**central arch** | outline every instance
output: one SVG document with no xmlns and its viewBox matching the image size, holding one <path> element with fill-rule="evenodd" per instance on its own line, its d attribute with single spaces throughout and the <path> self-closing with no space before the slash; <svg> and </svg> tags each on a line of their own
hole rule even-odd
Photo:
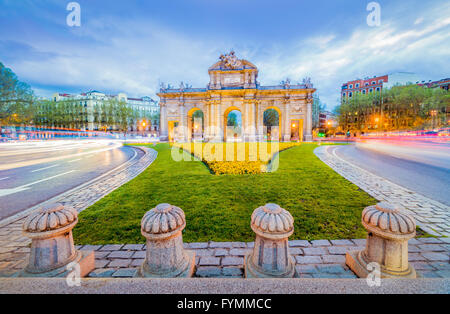
<svg viewBox="0 0 450 314">
<path fill-rule="evenodd" d="M 223 137 L 225 142 L 234 137 L 234 141 L 242 141 L 243 135 L 243 126 L 242 115 L 241 111 L 238 107 L 232 106 L 225 111 L 223 116 L 224 120 L 224 135 Z"/>
<path fill-rule="evenodd" d="M 282 127 L 281 129 L 282 121 L 282 117 L 281 110 L 274 106 L 270 106 L 265 109 L 263 113 L 263 125 L 265 128 L 264 138 L 268 140 L 276 140 L 281 141 L 282 137 Z M 273 127 L 278 127 L 278 131 L 277 129 Z"/>
<path fill-rule="evenodd" d="M 187 127 L 188 131 L 188 141 L 196 140 L 201 141 L 204 139 L 204 131 L 205 127 L 204 114 L 202 110 L 200 108 L 194 107 L 188 111 L 188 123 Z"/>
</svg>

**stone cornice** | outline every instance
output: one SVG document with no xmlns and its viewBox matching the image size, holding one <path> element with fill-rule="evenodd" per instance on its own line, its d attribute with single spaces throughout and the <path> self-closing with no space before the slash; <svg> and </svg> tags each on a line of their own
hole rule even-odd
<svg viewBox="0 0 450 314">
<path fill-rule="evenodd" d="M 290 97 L 301 95 L 307 95 L 306 98 L 312 99 L 312 95 L 317 89 L 288 89 L 290 90 L 282 89 L 268 89 L 264 90 L 258 89 L 221 89 L 219 90 L 209 90 L 202 92 L 185 92 L 163 93 L 158 93 L 157 96 L 159 96 L 161 100 L 166 99 L 176 99 L 182 97 L 186 99 L 197 97 L 198 98 L 208 98 L 212 94 L 218 94 L 222 96 L 243 96 L 249 93 L 254 93 L 256 98 L 258 95 L 283 94 L 285 95 L 287 91 Z"/>
</svg>

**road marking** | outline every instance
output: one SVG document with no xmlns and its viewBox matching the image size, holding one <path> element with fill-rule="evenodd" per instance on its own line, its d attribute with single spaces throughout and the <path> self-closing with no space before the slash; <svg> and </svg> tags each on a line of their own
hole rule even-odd
<svg viewBox="0 0 450 314">
<path fill-rule="evenodd" d="M 51 157 L 47 158 L 30 160 L 16 163 L 12 164 L 0 164 L 0 170 L 5 170 L 22 167 L 38 164 L 44 163 L 48 163 L 56 161 L 63 159 L 67 159 L 80 156 L 91 155 L 94 153 L 98 153 L 122 147 L 122 144 L 112 144 L 115 146 L 107 146 L 104 148 L 98 150 L 79 153 L 76 154 L 66 155 L 55 157 Z"/>
<path fill-rule="evenodd" d="M 82 159 L 82 158 L 78 159 L 68 161 L 68 163 L 70 163 L 78 161 Z"/>
<path fill-rule="evenodd" d="M 46 181 L 65 175 L 74 172 L 78 170 L 72 170 L 67 172 L 66 172 L 50 177 L 43 179 L 14 188 L 10 189 L 0 189 L 0 197 L 16 193 L 29 189 L 30 186 Z"/>
<path fill-rule="evenodd" d="M 59 166 L 59 164 L 55 164 L 57 165 L 54 165 L 38 169 L 31 171 L 32 172 L 37 172 L 51 168 Z"/>
<path fill-rule="evenodd" d="M 8 179 L 10 177 L 3 177 L 5 178 L 0 178 L 0 181 Z"/>
</svg>

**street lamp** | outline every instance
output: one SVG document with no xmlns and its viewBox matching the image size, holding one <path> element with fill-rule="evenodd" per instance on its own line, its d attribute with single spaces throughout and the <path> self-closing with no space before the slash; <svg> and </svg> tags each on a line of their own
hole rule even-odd
<svg viewBox="0 0 450 314">
<path fill-rule="evenodd" d="M 146 121 L 145 123 L 145 121 L 142 121 L 142 136 L 146 135 L 145 134 Z"/>
<path fill-rule="evenodd" d="M 431 110 L 430 115 L 431 113 L 432 119 L 432 128 L 434 129 L 435 127 L 436 117 L 438 113 L 438 111 L 436 110 Z"/>
</svg>

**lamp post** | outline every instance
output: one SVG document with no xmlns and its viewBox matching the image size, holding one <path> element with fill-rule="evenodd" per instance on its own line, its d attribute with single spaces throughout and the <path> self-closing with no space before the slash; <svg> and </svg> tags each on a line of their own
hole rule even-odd
<svg viewBox="0 0 450 314">
<path fill-rule="evenodd" d="M 374 122 L 375 120 L 377 133 L 379 132 L 379 124 L 380 118 L 379 117 L 375 117 Z M 378 137 L 378 134 L 377 135 Z"/>
<path fill-rule="evenodd" d="M 438 113 L 437 110 L 431 110 L 430 115 L 431 113 L 432 119 L 432 127 L 434 130 L 435 126 L 436 122 L 435 124 L 437 113 Z"/>
<path fill-rule="evenodd" d="M 146 123 L 144 120 L 142 123 L 142 135 L 144 138 L 145 135 L 145 131 Z"/>
</svg>

